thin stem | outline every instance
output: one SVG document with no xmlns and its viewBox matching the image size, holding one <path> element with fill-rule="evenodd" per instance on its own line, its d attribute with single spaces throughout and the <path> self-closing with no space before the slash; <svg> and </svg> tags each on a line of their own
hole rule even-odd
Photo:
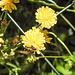
<svg viewBox="0 0 75 75">
<path fill-rule="evenodd" d="M 61 13 L 63 12 L 74 4 L 75 2 L 74 2 L 70 4 L 69 5 L 59 12 L 58 11 L 57 16 Z"/>
<path fill-rule="evenodd" d="M 24 35 L 24 32 L 14 19 L 11 17 L 9 13 L 7 13 L 8 16 L 12 21 L 18 28 Z"/>
<path fill-rule="evenodd" d="M 64 58 L 66 56 L 38 56 L 40 57 L 36 57 L 40 59 L 41 58 Z"/>
<path fill-rule="evenodd" d="M 49 65 L 56 73 L 57 75 L 61 75 L 59 73 L 54 67 L 51 63 L 47 58 L 44 58 L 45 60 Z M 43 53 L 41 51 L 41 56 L 45 57 Z"/>
<path fill-rule="evenodd" d="M 68 48 L 65 44 L 65 43 L 60 40 L 57 36 L 57 35 L 52 32 L 48 32 L 51 34 L 55 37 L 56 37 L 58 41 L 62 44 L 69 54 L 72 56 L 72 54 Z"/>
<path fill-rule="evenodd" d="M 20 47 L 21 45 L 18 46 L 10 50 L 14 51 Z"/>
<path fill-rule="evenodd" d="M 46 50 L 43 52 L 48 53 L 54 53 L 52 54 L 56 53 L 59 54 L 59 51 L 49 51 L 51 50 L 47 51 Z"/>
<path fill-rule="evenodd" d="M 4 14 L 4 13 L 3 11 L 0 17 L 2 18 Z"/>
<path fill-rule="evenodd" d="M 4 19 L 8 18 L 7 17 L 7 12 L 5 12 Z"/>
<path fill-rule="evenodd" d="M 59 15 L 68 23 L 71 28 L 75 31 L 75 27 L 70 23 L 66 17 L 61 14 Z"/>
<path fill-rule="evenodd" d="M 51 6 L 58 9 L 64 9 L 66 7 L 62 7 L 55 4 L 46 3 L 45 1 L 32 1 L 30 2 L 40 3 L 46 5 Z M 66 9 L 66 11 L 70 12 L 74 12 L 75 14 L 75 10 L 70 9 Z"/>
</svg>

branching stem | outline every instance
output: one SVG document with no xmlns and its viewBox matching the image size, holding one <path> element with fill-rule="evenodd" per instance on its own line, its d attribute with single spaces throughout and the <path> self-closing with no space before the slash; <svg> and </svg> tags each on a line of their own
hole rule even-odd
<svg viewBox="0 0 75 75">
<path fill-rule="evenodd" d="M 68 48 L 65 44 L 65 43 L 60 40 L 57 36 L 57 35 L 52 32 L 48 32 L 51 34 L 56 38 L 57 38 L 57 39 L 64 47 L 71 56 L 72 56 L 72 54 Z"/>
</svg>

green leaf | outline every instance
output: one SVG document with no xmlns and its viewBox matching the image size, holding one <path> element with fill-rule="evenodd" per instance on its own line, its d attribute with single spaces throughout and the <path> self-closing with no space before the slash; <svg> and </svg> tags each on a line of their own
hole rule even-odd
<svg viewBox="0 0 75 75">
<path fill-rule="evenodd" d="M 48 73 L 48 75 L 58 75 L 55 73 Z"/>
<path fill-rule="evenodd" d="M 58 71 L 64 75 L 71 75 L 72 73 L 73 72 L 68 70 L 70 69 L 65 69 L 62 65 L 58 65 L 56 68 Z"/>
<path fill-rule="evenodd" d="M 18 67 L 13 64 L 9 62 L 7 62 L 6 65 L 16 68 Z"/>
<path fill-rule="evenodd" d="M 41 75 L 47 75 L 47 73 L 43 72 L 42 71 Z"/>
</svg>

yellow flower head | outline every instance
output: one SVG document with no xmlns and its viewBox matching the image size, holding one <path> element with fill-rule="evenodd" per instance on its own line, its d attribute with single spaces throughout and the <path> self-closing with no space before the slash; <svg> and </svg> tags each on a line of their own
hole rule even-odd
<svg viewBox="0 0 75 75">
<path fill-rule="evenodd" d="M 46 7 L 42 6 L 41 8 L 37 9 L 37 12 L 35 13 L 36 17 L 36 21 L 37 23 L 38 21 L 39 25 L 40 23 L 43 28 L 48 28 L 48 29 L 52 27 L 53 25 L 57 23 L 57 17 L 55 11 L 47 6 Z"/>
<path fill-rule="evenodd" d="M 0 43 L 3 43 L 4 41 L 1 37 L 0 39 Z"/>
<path fill-rule="evenodd" d="M 1 33 L 0 36 L 1 37 L 5 34 Z"/>
<path fill-rule="evenodd" d="M 31 28 L 33 29 L 28 30 L 30 31 L 25 32 L 25 36 L 23 35 L 21 35 L 22 40 L 22 44 L 23 43 L 25 44 L 22 46 L 27 47 L 33 47 L 37 50 L 35 50 L 37 53 L 38 55 L 40 52 L 40 50 L 45 50 L 44 44 L 45 42 L 45 38 L 43 33 L 41 33 L 39 28 L 33 27 Z"/>
<path fill-rule="evenodd" d="M 5 41 L 1 38 L 0 37 L 0 43 L 3 43 Z M 4 35 L 5 34 L 1 33 L 0 36 L 1 37 Z"/>
<path fill-rule="evenodd" d="M 47 43 L 51 43 L 49 42 L 53 39 L 47 35 L 50 33 L 46 30 L 40 29 L 41 32 L 44 33 L 45 40 Z"/>
<path fill-rule="evenodd" d="M 26 59 L 28 62 L 34 62 L 39 59 L 33 55 L 32 55 L 30 56 Z"/>
<path fill-rule="evenodd" d="M 17 10 L 16 6 L 12 3 L 19 3 L 19 0 L 1 0 L 0 3 L 0 7 L 2 7 L 2 12 L 4 10 L 8 10 L 11 14 L 12 12 L 12 10 Z"/>
</svg>

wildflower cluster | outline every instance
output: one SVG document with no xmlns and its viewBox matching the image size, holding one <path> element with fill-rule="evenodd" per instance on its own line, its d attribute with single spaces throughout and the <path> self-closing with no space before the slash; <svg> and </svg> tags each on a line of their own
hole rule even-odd
<svg viewBox="0 0 75 75">
<path fill-rule="evenodd" d="M 43 6 L 39 8 L 35 14 L 36 16 L 35 15 L 36 19 L 36 23 L 37 22 L 42 26 L 38 27 L 32 27 L 32 29 L 29 29 L 26 33 L 25 31 L 24 35 L 22 35 L 19 37 L 23 40 L 20 42 L 24 44 L 23 45 L 25 51 L 17 51 L 20 53 L 26 54 L 30 54 L 30 53 L 35 55 L 35 53 L 40 54 L 40 51 L 44 51 L 46 49 L 45 45 L 46 43 L 50 43 L 50 42 L 52 38 L 51 38 L 48 36 L 49 32 L 45 29 L 45 30 L 42 28 L 47 28 L 50 29 L 53 25 L 57 23 L 57 17 L 55 11 L 47 6 L 45 7 Z M 17 7 L 13 4 L 15 3 L 19 3 L 19 0 L 1 0 L 0 2 L 0 6 L 2 9 L 2 11 L 7 10 L 11 13 L 12 13 L 12 10 L 17 10 Z M 15 48 L 11 49 L 9 50 L 11 50 L 9 54 L 6 52 L 7 53 L 2 53 L 5 58 L 6 54 L 7 56 L 8 54 L 7 59 L 9 55 L 10 56 L 15 55 L 14 50 L 18 49 L 17 48 L 13 49 Z M 19 42 L 17 38 L 15 38 L 12 40 L 13 44 L 14 44 Z M 7 20 L 5 19 L 2 19 L 4 20 L 0 23 L 4 24 L 7 24 Z M 2 38 L 0 38 L 0 43 L 3 43 L 4 42 Z M 29 56 L 31 57 L 32 56 L 33 58 L 33 55 Z"/>
<path fill-rule="evenodd" d="M 75 62 L 75 57 L 74 59 L 75 52 L 73 55 L 68 48 L 57 36 L 57 35 L 52 32 L 49 32 L 54 30 L 52 29 L 53 30 L 49 30 L 50 28 L 56 24 L 57 24 L 57 16 L 68 8 L 72 5 L 73 5 L 74 10 L 75 8 L 75 0 L 74 1 L 73 3 L 66 7 L 63 7 L 59 8 L 64 10 L 62 10 L 56 14 L 55 10 L 54 10 L 48 6 L 48 5 L 54 6 L 57 8 L 61 7 L 57 5 L 53 5 L 55 4 L 57 4 L 53 1 L 52 1 L 54 4 L 48 4 L 41 0 L 42 1 L 33 1 L 35 2 L 39 2 L 47 5 L 47 6 L 42 6 L 37 9 L 35 13 L 35 22 L 33 27 L 32 25 L 32 28 L 24 32 L 21 28 L 16 22 L 10 15 L 9 13 L 12 13 L 13 10 L 17 10 L 17 8 L 15 4 L 20 2 L 20 0 L 0 0 L 0 6 L 1 10 L 0 15 L 0 24 L 1 22 L 0 27 L 0 65 L 2 65 L 3 66 L 5 73 L 8 71 L 5 71 L 6 70 L 8 69 L 9 75 L 18 75 L 18 71 L 21 70 L 22 72 L 26 69 L 27 71 L 26 67 L 29 69 L 28 67 L 30 67 L 29 64 L 30 64 L 41 58 L 45 58 L 46 62 L 54 69 L 54 72 L 57 72 L 57 70 L 53 68 L 49 61 L 48 61 L 47 57 L 50 58 L 58 58 L 62 57 L 65 61 L 66 60 L 63 64 L 62 62 L 61 65 L 58 63 L 57 59 L 53 61 L 53 62 L 55 66 L 55 61 L 56 63 L 57 61 L 56 66 L 58 70 L 59 71 L 64 75 L 70 75 L 73 73 L 68 71 L 71 70 L 72 67 L 74 62 Z M 58 55 L 62 55 L 60 51 L 63 49 L 61 45 L 59 46 L 58 46 L 59 44 L 55 39 L 52 44 L 51 42 L 52 38 L 53 37 L 49 37 L 52 35 L 60 42 L 70 55 L 71 56 L 59 56 Z M 59 49 L 59 52 L 57 52 L 57 50 L 54 55 L 57 55 L 57 56 L 53 56 L 53 54 L 51 54 L 51 56 L 44 56 L 42 52 L 42 51 L 47 52 L 44 50 L 51 49 L 53 48 L 54 51 L 57 49 Z M 15 30 L 14 26 L 7 28 L 10 24 L 12 20 L 12 24 L 14 23 L 18 28 L 19 29 L 18 32 L 15 32 Z M 64 18 L 65 22 L 66 20 L 67 22 L 75 32 L 75 29 L 71 23 L 61 14 L 62 18 Z M 27 11 L 23 12 L 22 12 L 24 16 L 22 17 L 28 17 L 26 16 L 32 13 Z M 40 72 L 36 74 L 39 75 L 37 74 L 44 75 L 42 74 L 44 73 L 40 74 L 41 71 L 40 67 L 39 69 L 40 64 L 38 62 L 38 70 L 40 70 L 40 71 Z M 50 48 L 45 48 L 51 43 L 51 45 L 54 45 Z M 66 35 L 61 35 L 60 37 L 61 39 L 61 36 L 63 36 L 62 39 L 66 38 Z M 73 32 L 71 31 L 69 31 L 69 34 L 73 35 Z M 70 10 L 69 8 L 67 11 L 75 12 L 75 11 Z M 64 70 L 62 71 L 67 71 L 65 72 L 61 72 L 60 68 Z M 20 9 L 18 13 L 22 11 L 23 9 Z M 74 44 L 73 47 L 75 44 L 74 42 L 72 42 L 69 43 Z M 66 65 L 64 65 L 64 69 L 62 66 L 66 63 Z M 48 51 L 53 53 L 54 53 L 53 51 Z M 28 75 L 31 73 L 25 73 Z M 24 8 L 24 10 L 27 10 L 27 7 L 26 9 Z M 22 35 L 20 32 L 20 31 L 23 33 Z M 65 68 L 68 66 L 68 69 Z M 52 74 L 50 73 L 46 75 Z M 51 73 L 54 75 L 57 75 L 55 74 Z M 21 7 L 21 4 L 20 7 L 22 8 L 24 7 Z M 74 39 L 75 37 L 73 38 L 70 39 Z M 63 61 L 62 59 L 60 62 Z M 59 75 L 61 74 L 56 73 Z M 30 0 L 29 0 L 27 1 L 32 1 Z M 29 7 L 28 11 L 30 9 Z M 10 17 L 11 20 L 9 20 Z M 28 23 L 27 21 L 26 25 Z M 29 65 L 27 66 L 26 66 L 27 64 Z M 0 74 L 1 75 L 3 75 L 4 74 Z M 43 56 L 38 56 L 41 55 Z M 44 67 L 45 69 L 45 64 Z M 25 2 L 27 2 L 26 0 Z M 8 16 L 9 18 L 7 18 Z M 1 70 L 1 66 L 0 69 Z M 67 58 L 68 57 L 70 58 Z M 23 61 L 20 61 L 21 60 Z M 23 63 L 20 63 L 21 62 Z M 13 63 L 15 64 L 12 64 Z M 22 68 L 24 69 L 21 69 Z"/>
<path fill-rule="evenodd" d="M 43 5 L 41 8 L 37 9 L 37 12 L 35 13 L 36 17 L 36 23 L 37 21 L 40 25 L 41 23 L 41 27 L 35 28 L 37 27 L 32 27 L 32 29 L 31 29 L 26 32 L 25 31 L 25 35 L 21 35 L 22 42 L 24 45 L 23 44 L 24 48 L 27 48 L 27 50 L 33 51 L 34 55 L 36 51 L 37 55 L 38 53 L 39 55 L 41 50 L 45 50 L 44 44 L 46 43 L 50 43 L 50 42 L 52 38 L 48 37 L 47 33 L 48 34 L 49 34 L 47 30 L 43 30 L 43 28 L 48 28 L 48 29 L 52 27 L 53 25 L 57 23 L 56 19 L 57 21 L 57 17 L 55 11 L 47 6 L 46 5 L 46 9 Z"/>
</svg>

